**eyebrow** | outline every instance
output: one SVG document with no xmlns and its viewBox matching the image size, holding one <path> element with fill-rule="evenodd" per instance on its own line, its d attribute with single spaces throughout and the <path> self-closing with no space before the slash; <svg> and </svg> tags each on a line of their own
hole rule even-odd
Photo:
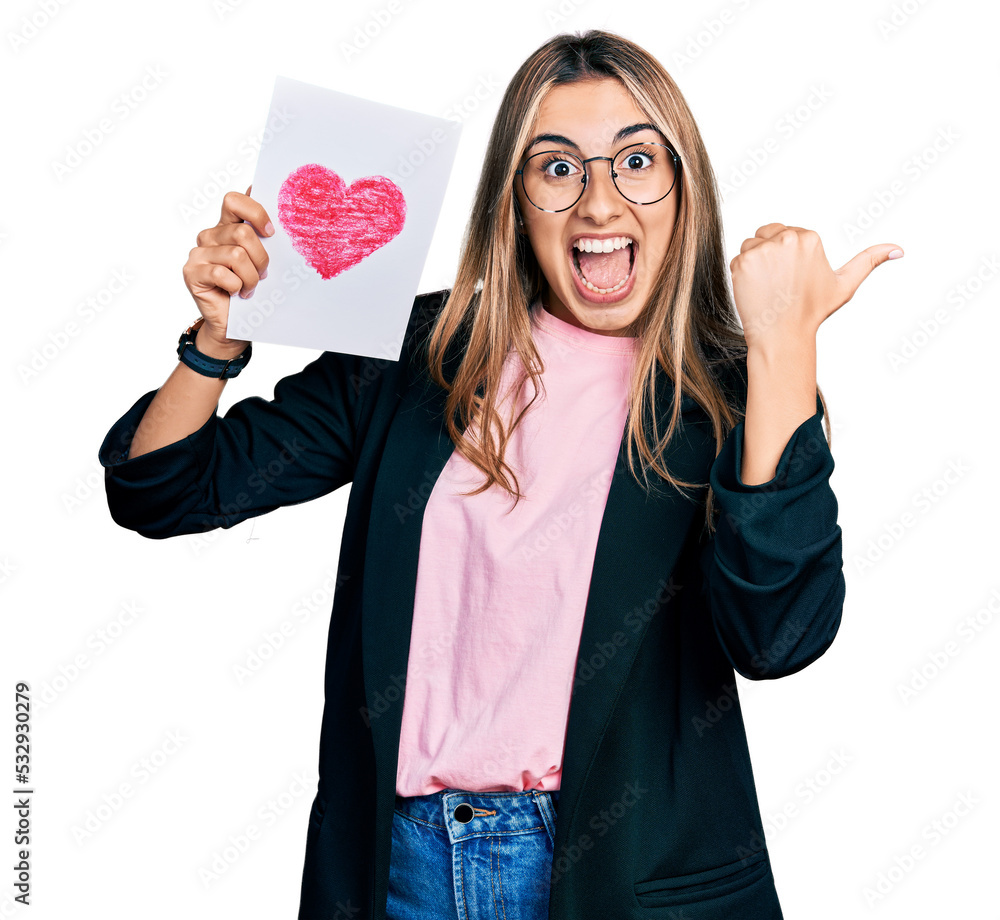
<svg viewBox="0 0 1000 920">
<path fill-rule="evenodd" d="M 623 140 L 643 130 L 651 130 L 662 135 L 658 128 L 650 123 L 638 123 L 621 128 L 612 139 L 611 146 L 615 147 Z M 539 143 L 544 142 L 554 143 L 580 150 L 579 146 L 573 141 L 567 137 L 559 134 L 544 133 L 535 136 L 529 143 L 527 150 Z"/>
</svg>

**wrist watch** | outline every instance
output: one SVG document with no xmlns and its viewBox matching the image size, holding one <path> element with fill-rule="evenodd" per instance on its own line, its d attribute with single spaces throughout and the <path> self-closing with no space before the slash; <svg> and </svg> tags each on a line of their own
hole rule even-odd
<svg viewBox="0 0 1000 920">
<path fill-rule="evenodd" d="M 213 358 L 198 351 L 193 344 L 198 330 L 204 322 L 204 317 L 200 317 L 180 335 L 177 349 L 178 359 L 199 373 L 212 378 L 227 379 L 237 376 L 250 360 L 252 352 L 252 343 L 248 343 L 243 352 L 235 357 L 227 360 Z"/>
</svg>

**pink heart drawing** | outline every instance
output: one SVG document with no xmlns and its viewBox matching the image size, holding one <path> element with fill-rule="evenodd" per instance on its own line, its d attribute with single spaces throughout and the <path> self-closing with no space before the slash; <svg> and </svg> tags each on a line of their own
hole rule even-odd
<svg viewBox="0 0 1000 920">
<path fill-rule="evenodd" d="M 278 194 L 278 218 L 292 241 L 294 249 L 325 279 L 330 279 L 349 269 L 392 240 L 403 229 L 406 213 L 405 197 L 397 185 L 384 176 L 371 176 L 357 179 L 349 186 L 333 171 L 319 164 L 307 164 L 296 169 L 283 181 Z"/>
</svg>

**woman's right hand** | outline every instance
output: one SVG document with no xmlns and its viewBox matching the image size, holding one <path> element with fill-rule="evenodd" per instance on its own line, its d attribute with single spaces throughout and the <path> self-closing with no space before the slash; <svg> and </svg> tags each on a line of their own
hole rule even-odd
<svg viewBox="0 0 1000 920">
<path fill-rule="evenodd" d="M 249 197 L 251 186 L 245 195 L 231 190 L 224 195 L 220 221 L 216 226 L 201 231 L 183 269 L 184 280 L 205 321 L 198 331 L 195 347 L 213 357 L 232 357 L 244 350 L 248 342 L 228 338 L 226 333 L 231 295 L 251 296 L 260 278 L 265 277 L 269 258 L 257 234 L 270 237 L 274 231 L 266 211 L 261 204 Z"/>
</svg>

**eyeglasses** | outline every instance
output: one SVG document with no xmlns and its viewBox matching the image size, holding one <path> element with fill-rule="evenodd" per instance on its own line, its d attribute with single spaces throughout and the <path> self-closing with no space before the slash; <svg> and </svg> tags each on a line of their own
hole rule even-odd
<svg viewBox="0 0 1000 920">
<path fill-rule="evenodd" d="M 653 204 L 663 199 L 672 191 L 681 165 L 679 156 L 667 145 L 658 143 L 641 143 L 627 146 L 610 157 L 592 157 L 585 160 L 565 151 L 544 151 L 531 155 L 515 173 L 521 179 L 522 189 L 528 201 L 540 210 L 555 213 L 567 210 L 578 202 L 587 186 L 589 176 L 586 164 L 600 160 L 609 160 L 609 172 L 616 189 L 626 200 L 640 205 Z"/>
</svg>

